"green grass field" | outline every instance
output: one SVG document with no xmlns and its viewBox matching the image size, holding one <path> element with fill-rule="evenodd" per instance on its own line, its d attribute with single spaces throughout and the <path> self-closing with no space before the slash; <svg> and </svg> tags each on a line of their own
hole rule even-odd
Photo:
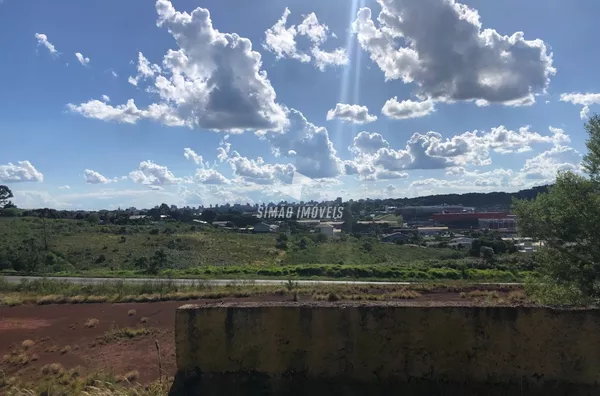
<svg viewBox="0 0 600 396">
<path fill-rule="evenodd" d="M 264 277 L 287 278 L 326 278 L 418 280 L 440 279 L 511 280 L 519 279 L 522 268 L 513 268 L 509 265 L 479 267 L 480 260 L 465 258 L 465 253 L 454 250 L 382 243 L 373 238 L 346 237 L 339 239 L 317 242 L 312 235 L 289 235 L 285 245 L 276 247 L 278 234 L 246 234 L 217 229 L 211 226 L 195 226 L 176 222 L 148 225 L 92 225 L 84 221 L 72 220 L 46 220 L 46 232 L 40 218 L 25 217 L 20 218 L 0 218 L 0 270 L 4 272 L 68 275 L 123 276 L 147 276 L 248 278 Z"/>
</svg>

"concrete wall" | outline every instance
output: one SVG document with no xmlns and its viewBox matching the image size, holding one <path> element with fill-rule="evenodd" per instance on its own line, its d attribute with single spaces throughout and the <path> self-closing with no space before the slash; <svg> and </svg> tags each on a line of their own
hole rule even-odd
<svg viewBox="0 0 600 396">
<path fill-rule="evenodd" d="M 412 307 L 399 304 L 291 303 L 239 303 L 181 307 L 176 314 L 176 344 L 178 375 L 172 390 L 173 395 L 195 394 L 210 395 L 384 395 L 388 394 L 459 395 L 560 395 L 599 394 L 597 386 L 600 381 L 600 312 L 595 310 L 558 310 L 536 307 Z"/>
</svg>

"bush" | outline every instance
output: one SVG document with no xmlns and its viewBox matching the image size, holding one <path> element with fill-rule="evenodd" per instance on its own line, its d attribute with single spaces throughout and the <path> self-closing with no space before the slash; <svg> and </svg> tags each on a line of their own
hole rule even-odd
<svg viewBox="0 0 600 396">
<path fill-rule="evenodd" d="M 276 248 L 282 250 L 287 250 L 288 248 L 287 242 L 283 241 L 277 241 L 275 245 Z"/>
<path fill-rule="evenodd" d="M 328 241 L 328 236 L 325 234 L 321 233 L 317 233 L 314 237 L 314 241 L 317 243 L 324 243 Z"/>
<path fill-rule="evenodd" d="M 298 247 L 301 249 L 307 249 L 310 244 L 310 240 L 308 238 L 304 237 L 302 237 L 298 242 Z"/>
<path fill-rule="evenodd" d="M 159 229 L 155 228 L 151 230 L 150 229 L 150 234 L 153 235 L 158 235 L 160 233 Z"/>
</svg>

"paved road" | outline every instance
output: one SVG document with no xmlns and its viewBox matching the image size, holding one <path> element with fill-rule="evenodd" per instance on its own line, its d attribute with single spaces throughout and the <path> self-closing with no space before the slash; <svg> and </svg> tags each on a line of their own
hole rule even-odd
<svg viewBox="0 0 600 396">
<path fill-rule="evenodd" d="M 285 280 L 247 280 L 213 279 L 208 280 L 200 279 L 167 279 L 145 278 L 98 278 L 76 277 L 45 277 L 45 279 L 66 281 L 79 284 L 96 284 L 121 281 L 128 283 L 159 282 L 166 282 L 170 281 L 180 285 L 185 285 L 200 284 L 216 286 L 237 285 L 246 285 L 250 284 L 263 286 L 272 285 L 284 285 L 289 281 Z M 405 285 L 418 284 L 419 282 L 362 281 L 347 281 L 325 280 L 293 280 L 300 285 L 377 285 Z M 44 278 L 35 276 L 4 276 L 4 279 L 12 283 L 18 283 L 24 279 L 32 280 Z M 495 285 L 502 286 L 519 285 L 519 283 L 479 283 L 479 285 Z"/>
</svg>

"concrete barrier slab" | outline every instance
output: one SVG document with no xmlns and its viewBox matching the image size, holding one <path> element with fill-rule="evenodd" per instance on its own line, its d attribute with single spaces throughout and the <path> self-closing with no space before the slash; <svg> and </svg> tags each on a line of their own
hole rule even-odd
<svg viewBox="0 0 600 396">
<path fill-rule="evenodd" d="M 182 306 L 176 314 L 176 346 L 178 373 L 171 394 L 176 395 L 388 395 L 593 395 L 600 393 L 600 311 L 591 309 L 554 309 L 542 307 L 513 307 L 407 306 L 399 302 L 354 303 L 346 302 L 285 302 L 245 303 L 236 302 Z"/>
</svg>

